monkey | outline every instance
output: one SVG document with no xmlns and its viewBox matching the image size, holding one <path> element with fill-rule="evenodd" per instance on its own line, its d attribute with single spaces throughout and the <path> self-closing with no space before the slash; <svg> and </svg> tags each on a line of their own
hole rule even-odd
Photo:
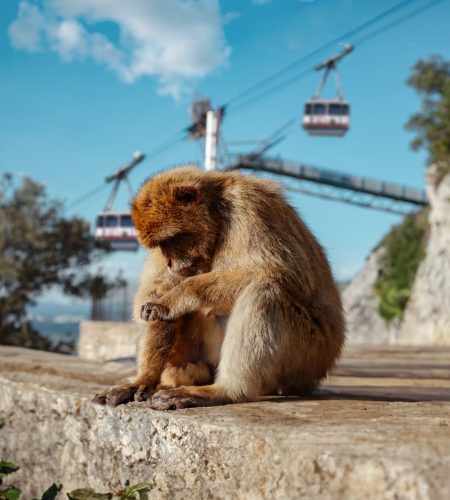
<svg viewBox="0 0 450 500">
<path fill-rule="evenodd" d="M 141 349 L 139 374 L 131 389 L 136 400 L 145 400 L 154 409 L 165 410 L 253 401 L 265 395 L 300 395 L 311 391 L 324 379 L 340 355 L 345 339 L 345 324 L 340 296 L 324 251 L 304 222 L 285 198 L 280 186 L 274 182 L 234 172 L 202 171 L 194 167 L 185 167 L 158 174 L 144 184 L 132 203 L 132 216 L 141 243 L 150 250 L 150 261 L 154 267 L 135 299 L 135 311 L 148 325 L 147 343 Z M 125 402 L 131 396 L 122 389 L 119 401 Z M 179 375 L 173 378 L 164 376 L 168 368 Z M 189 372 L 188 365 L 196 367 Z"/>
<path fill-rule="evenodd" d="M 210 315 L 192 313 L 175 321 L 150 321 L 142 307 L 145 302 L 158 299 L 166 292 L 181 282 L 181 276 L 166 271 L 166 264 L 159 248 L 154 248 L 148 254 L 138 289 L 133 300 L 133 319 L 144 331 L 139 343 L 138 375 L 135 381 L 108 389 L 94 396 L 94 402 L 115 406 L 135 400 L 140 402 L 147 400 L 156 389 L 204 383 L 212 380 L 212 366 L 216 366 L 221 342 L 220 333 Z M 205 345 L 216 347 L 205 352 L 201 336 L 204 329 L 209 332 Z"/>
</svg>

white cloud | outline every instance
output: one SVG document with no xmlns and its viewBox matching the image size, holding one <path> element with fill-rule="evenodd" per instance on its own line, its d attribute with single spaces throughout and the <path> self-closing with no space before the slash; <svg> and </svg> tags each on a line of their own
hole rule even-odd
<svg viewBox="0 0 450 500">
<path fill-rule="evenodd" d="M 37 52 L 42 50 L 42 33 L 47 22 L 38 7 L 27 2 L 20 2 L 19 7 L 18 18 L 10 25 L 8 31 L 11 42 L 14 48 L 26 50 L 30 52 Z"/>
<path fill-rule="evenodd" d="M 64 61 L 92 59 L 117 73 L 122 80 L 130 83 L 143 76 L 158 76 L 161 93 L 177 96 L 185 89 L 189 80 L 203 77 L 216 68 L 226 64 L 230 51 L 225 42 L 218 0 L 130 0 L 126 2 L 122 0 L 42 0 L 41 7 L 29 1 L 20 1 L 17 17 L 9 27 L 9 36 L 12 44 L 15 48 L 33 52 L 48 50 L 55 51 Z M 109 22 L 116 24 L 119 33 L 117 41 L 113 41 L 96 29 L 96 23 Z"/>
<path fill-rule="evenodd" d="M 225 25 L 230 23 L 235 20 L 240 18 L 243 15 L 239 12 L 235 11 L 231 11 L 229 12 L 224 14 L 223 17 L 223 24 Z"/>
<path fill-rule="evenodd" d="M 42 322 L 46 321 L 46 317 L 40 314 L 35 314 L 29 313 L 26 318 L 35 322 Z"/>
<path fill-rule="evenodd" d="M 251 0 L 251 3 L 254 5 L 264 5 L 270 3 L 271 3 L 272 0 Z"/>
<path fill-rule="evenodd" d="M 82 321 L 86 319 L 84 315 L 72 314 L 62 314 L 54 317 L 53 316 L 52 322 L 55 323 L 59 324 L 70 323 L 76 323 Z"/>
</svg>

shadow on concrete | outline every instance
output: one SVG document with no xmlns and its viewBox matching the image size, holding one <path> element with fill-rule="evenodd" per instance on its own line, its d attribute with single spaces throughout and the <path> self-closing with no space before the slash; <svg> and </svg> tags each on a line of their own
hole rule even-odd
<svg viewBox="0 0 450 500">
<path fill-rule="evenodd" d="M 346 363 L 342 363 L 333 369 L 332 375 L 337 376 L 366 377 L 370 378 L 427 379 L 437 379 L 450 380 L 450 365 L 446 365 L 434 363 L 413 363 L 415 365 L 395 363 L 378 363 L 375 365 L 363 366 L 356 364 Z"/>
<path fill-rule="evenodd" d="M 433 387 L 381 386 L 375 387 L 362 385 L 353 387 L 334 385 L 327 385 L 327 387 L 318 389 L 308 395 L 300 396 L 274 397 L 262 398 L 261 401 L 268 401 L 280 403 L 288 401 L 341 400 L 366 401 L 395 402 L 450 402 L 450 387 Z"/>
</svg>

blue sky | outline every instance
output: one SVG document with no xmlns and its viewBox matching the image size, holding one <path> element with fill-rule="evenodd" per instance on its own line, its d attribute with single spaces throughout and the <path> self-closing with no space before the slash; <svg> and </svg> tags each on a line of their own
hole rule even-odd
<svg viewBox="0 0 450 500">
<path fill-rule="evenodd" d="M 46 0 L 32 1 L 0 0 L 0 170 L 28 175 L 46 184 L 50 195 L 71 202 L 103 182 L 103 178 L 130 159 L 135 150 L 148 151 L 189 123 L 188 107 L 193 96 L 208 96 L 217 105 L 343 33 L 392 6 L 399 1 L 313 0 L 208 0 L 198 1 L 166 0 Z M 354 174 L 423 188 L 425 153 L 413 153 L 408 146 L 412 136 L 403 129 L 408 117 L 419 108 L 419 99 L 405 83 L 414 62 L 435 52 L 449 58 L 450 36 L 450 2 L 446 0 L 361 45 L 341 63 L 340 70 L 345 95 L 352 105 L 352 129 L 344 139 L 310 138 L 299 126 L 303 101 L 313 95 L 320 76 L 314 72 L 266 99 L 226 115 L 222 134 L 227 141 L 262 139 L 292 118 L 296 121 L 287 139 L 273 150 L 272 154 Z M 290 197 L 327 251 L 338 279 L 349 279 L 362 265 L 367 255 L 391 225 L 401 220 L 397 216 L 303 196 Z M 138 167 L 130 178 L 135 189 L 151 173 L 181 162 L 202 160 L 199 144 L 184 141 Z M 122 269 L 135 280 L 144 254 L 117 254 L 102 265 L 106 269 Z M 105 190 L 70 211 L 92 220 L 105 203 L 109 191 Z M 307 63 L 311 65 L 340 50 L 339 44 Z M 428 2 L 417 0 L 397 17 Z M 117 208 L 127 205 L 124 194 L 118 200 Z"/>
</svg>

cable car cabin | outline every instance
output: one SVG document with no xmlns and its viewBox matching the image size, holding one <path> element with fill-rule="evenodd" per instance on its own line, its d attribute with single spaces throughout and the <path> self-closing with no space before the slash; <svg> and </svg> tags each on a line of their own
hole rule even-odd
<svg viewBox="0 0 450 500">
<path fill-rule="evenodd" d="M 305 103 L 303 122 L 303 127 L 309 135 L 326 136 L 332 136 L 341 137 L 348 131 L 350 124 L 350 106 L 345 100 L 331 100 L 313 99 Z"/>
<path fill-rule="evenodd" d="M 95 239 L 98 241 L 106 241 L 110 242 L 112 250 L 136 251 L 139 245 L 138 243 L 136 231 L 133 224 L 130 212 L 103 212 L 97 216 L 95 234 Z"/>
</svg>

